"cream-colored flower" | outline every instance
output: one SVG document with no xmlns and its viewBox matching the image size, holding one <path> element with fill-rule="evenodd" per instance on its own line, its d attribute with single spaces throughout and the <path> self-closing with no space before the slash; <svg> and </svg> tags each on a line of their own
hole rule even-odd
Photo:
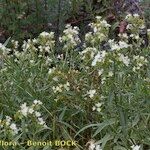
<svg viewBox="0 0 150 150">
<path fill-rule="evenodd" d="M 33 108 L 29 108 L 28 111 L 30 114 L 33 114 L 34 110 Z"/>
<path fill-rule="evenodd" d="M 106 55 L 106 51 L 101 51 L 100 53 L 99 51 L 92 62 L 92 66 L 94 66 L 98 63 L 96 62 L 102 62 L 104 59 Z"/>
<path fill-rule="evenodd" d="M 138 145 L 133 145 L 131 146 L 132 150 L 140 150 L 140 146 Z"/>
<path fill-rule="evenodd" d="M 21 111 L 22 115 L 26 117 L 28 112 L 28 108 L 25 102 L 24 104 L 23 104 L 19 107 L 21 107 L 20 113 Z"/>
<path fill-rule="evenodd" d="M 44 118 L 38 118 L 39 123 L 40 125 L 44 125 L 45 123 L 46 122 L 42 119 Z"/>
<path fill-rule="evenodd" d="M 98 69 L 98 75 L 101 76 L 104 71 L 104 69 L 100 69 L 99 71 Z"/>
<path fill-rule="evenodd" d="M 42 105 L 42 102 L 39 100 L 36 99 L 32 102 L 36 105 Z"/>
<path fill-rule="evenodd" d="M 96 90 L 90 90 L 86 93 L 88 94 L 90 98 L 93 98 L 96 93 Z"/>
<path fill-rule="evenodd" d="M 125 18 L 126 19 L 128 19 L 133 16 L 130 14 L 128 14 Z"/>
<path fill-rule="evenodd" d="M 133 16 L 139 18 L 141 16 L 138 14 L 133 14 Z"/>
<path fill-rule="evenodd" d="M 126 42 L 122 41 L 119 41 L 119 45 L 121 49 L 126 48 L 130 47 L 129 46 Z"/>
<path fill-rule="evenodd" d="M 13 132 L 14 134 L 18 134 L 18 129 L 15 123 L 13 123 L 10 125 L 10 129 L 14 131 Z"/>
<path fill-rule="evenodd" d="M 129 66 L 130 60 L 128 57 L 123 55 L 124 54 L 119 54 L 119 61 L 121 61 L 127 66 Z"/>
<path fill-rule="evenodd" d="M 36 111 L 35 110 L 35 115 L 36 117 L 40 117 L 41 115 L 41 113 Z"/>
<path fill-rule="evenodd" d="M 113 76 L 113 72 L 111 70 L 108 74 L 109 77 L 112 77 Z"/>
<path fill-rule="evenodd" d="M 6 116 L 6 124 L 7 126 L 11 124 L 10 123 L 12 119 L 10 116 Z"/>
</svg>

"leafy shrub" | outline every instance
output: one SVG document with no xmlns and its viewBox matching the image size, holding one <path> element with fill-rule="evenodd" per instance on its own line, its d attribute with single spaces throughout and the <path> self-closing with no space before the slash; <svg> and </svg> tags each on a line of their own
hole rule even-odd
<svg viewBox="0 0 150 150">
<path fill-rule="evenodd" d="M 150 144 L 149 134 L 150 136 L 149 115 L 150 81 L 149 46 L 142 48 L 143 38 L 139 36 L 139 29 L 144 27 L 144 21 L 136 14 L 132 15 L 127 15 L 125 19 L 129 22 L 127 29 L 131 34 L 118 34 L 119 40 L 109 39 L 109 33 L 110 25 L 104 20 L 100 16 L 96 17 L 96 21 L 89 24 L 92 30 L 85 35 L 85 41 L 82 47 L 79 47 L 81 41 L 79 37 L 79 28 L 68 25 L 59 39 L 61 46 L 61 53 L 56 55 L 54 32 L 42 32 L 37 39 L 30 39 L 24 42 L 21 47 L 17 41 L 11 41 L 10 47 L 0 44 L 1 53 L 0 88 L 0 101 L 1 119 L 0 123 L 1 131 L 0 138 L 14 140 L 21 144 L 16 145 L 18 149 L 34 149 L 34 147 L 28 147 L 24 144 L 28 139 L 36 141 L 41 140 L 43 141 L 53 139 L 78 140 L 78 149 L 85 149 L 94 150 L 94 148 L 108 150 L 112 149 L 115 150 L 141 149 L 145 150 L 150 148 Z M 50 149 L 50 147 L 46 147 L 43 149 Z M 150 38 L 150 32 L 147 30 L 149 36 Z M 40 149 L 38 146 L 36 149 Z"/>
</svg>

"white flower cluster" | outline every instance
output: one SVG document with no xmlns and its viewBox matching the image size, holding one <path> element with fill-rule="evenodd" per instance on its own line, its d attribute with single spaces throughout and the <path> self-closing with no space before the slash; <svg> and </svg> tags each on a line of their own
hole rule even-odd
<svg viewBox="0 0 150 150">
<path fill-rule="evenodd" d="M 54 38 L 54 32 L 50 32 L 50 33 L 44 31 L 44 32 L 41 33 L 38 38 L 37 41 L 43 45 L 53 47 L 55 43 Z M 34 42 L 34 41 L 33 40 L 33 42 Z M 35 40 L 35 42 L 36 42 L 36 41 Z"/>
<path fill-rule="evenodd" d="M 29 108 L 25 105 L 27 104 L 25 103 L 20 106 L 21 110 L 20 111 L 23 116 L 27 117 L 27 115 L 29 111 L 28 112 Z"/>
<path fill-rule="evenodd" d="M 9 54 L 12 50 L 9 48 L 8 48 L 1 43 L 0 44 L 0 51 L 2 51 L 2 53 L 4 56 Z"/>
<path fill-rule="evenodd" d="M 33 104 L 31 106 L 27 106 L 27 104 L 25 103 L 20 106 L 21 109 L 14 115 L 14 118 L 18 117 L 19 119 L 23 119 L 23 117 L 27 117 L 25 118 L 30 117 L 27 115 L 32 115 L 32 117 L 36 118 L 37 122 L 37 124 L 41 125 L 43 127 L 47 127 L 46 123 L 45 122 L 41 116 L 42 116 L 40 112 L 37 111 L 37 109 L 41 104 L 42 106 L 42 102 L 38 100 L 34 100 Z M 22 130 L 21 125 L 16 124 L 10 116 L 6 116 L 4 120 L 1 120 L 0 118 L 0 128 L 4 130 L 4 132 L 7 132 L 12 134 L 13 135 L 19 134 L 17 133 Z M 20 126 L 20 128 L 17 127 Z"/>
<path fill-rule="evenodd" d="M 91 43 L 95 41 L 95 39 L 93 39 L 93 33 L 91 32 L 87 32 L 89 33 L 86 33 L 85 37 L 85 41 L 90 43 L 91 41 Z"/>
<path fill-rule="evenodd" d="M 135 14 L 131 15 L 133 14 L 129 14 L 124 18 L 126 19 L 128 19 L 126 20 L 133 18 L 131 17 L 139 18 L 141 16 L 139 14 Z"/>
<path fill-rule="evenodd" d="M 2 129 L 7 130 L 7 128 L 9 132 L 12 132 L 10 133 L 14 135 L 18 134 L 19 130 L 20 130 L 14 122 L 13 122 L 11 117 L 9 116 L 5 116 L 7 117 L 3 120 L 0 120 L 0 126 Z"/>
<path fill-rule="evenodd" d="M 142 56 L 136 55 L 138 56 L 133 56 L 133 60 L 134 60 L 136 64 L 133 68 L 133 71 L 136 72 L 137 70 L 141 70 L 139 69 L 144 65 L 148 63 L 148 60 L 143 56 Z"/>
<path fill-rule="evenodd" d="M 137 34 L 137 32 L 138 34 L 140 29 L 144 29 L 145 28 L 145 24 L 143 19 L 141 18 L 139 14 L 135 14 L 131 15 L 133 14 L 129 14 L 125 17 L 127 18 L 125 18 L 128 23 L 127 27 L 126 28 L 126 29 L 131 31 L 129 32 L 137 35 L 135 36 L 131 35 L 137 39 L 139 39 Z"/>
<path fill-rule="evenodd" d="M 51 47 L 49 45 L 41 46 L 41 45 L 38 47 L 40 52 L 41 52 L 41 54 L 44 52 L 50 53 Z M 42 55 L 41 56 L 42 58 Z"/>
<path fill-rule="evenodd" d="M 133 145 L 131 146 L 132 150 L 140 150 L 141 146 L 137 145 Z"/>
<path fill-rule="evenodd" d="M 47 66 L 50 65 L 53 61 L 50 57 L 46 57 L 46 62 L 45 63 Z"/>
<path fill-rule="evenodd" d="M 45 122 L 41 116 L 41 113 L 36 110 L 36 107 L 43 104 L 42 103 L 42 102 L 38 100 L 34 100 L 32 105 L 31 106 L 27 106 L 27 104 L 25 103 L 20 106 L 21 109 L 18 111 L 22 116 L 27 117 L 28 115 L 32 115 L 37 118 L 37 122 L 38 124 L 43 126 L 46 127 L 47 127 L 46 123 Z"/>
<path fill-rule="evenodd" d="M 123 62 L 126 66 L 129 66 L 130 60 L 128 57 L 129 56 L 125 56 L 122 54 L 118 53 L 119 59 L 119 61 Z"/>
<path fill-rule="evenodd" d="M 91 98 L 93 98 L 96 93 L 96 90 L 94 88 L 93 90 L 89 90 L 87 93 L 87 95 Z"/>
<path fill-rule="evenodd" d="M 43 38 L 53 38 L 54 34 L 53 32 L 49 33 L 44 31 L 45 32 L 40 33 L 40 35 L 39 36 Z"/>
<path fill-rule="evenodd" d="M 113 71 L 109 71 L 108 73 L 108 77 L 112 77 L 114 75 Z"/>
<path fill-rule="evenodd" d="M 130 46 L 125 42 L 123 41 L 119 41 L 119 45 L 120 49 L 127 48 Z"/>
<path fill-rule="evenodd" d="M 127 34 L 128 33 L 119 33 L 118 36 L 122 39 L 127 40 L 129 38 Z"/>
<path fill-rule="evenodd" d="M 99 31 L 102 31 L 103 28 L 108 28 L 112 26 L 106 22 L 108 21 L 104 20 L 103 21 L 101 16 L 97 16 L 96 19 L 96 23 L 91 23 L 88 25 L 92 27 L 91 28 L 94 30 L 94 34 L 95 33 Z"/>
<path fill-rule="evenodd" d="M 23 41 L 22 49 L 24 53 L 29 51 L 30 53 L 31 50 L 34 51 L 32 50 L 37 51 L 37 47 L 36 49 L 33 42 L 33 40 L 29 39 L 27 41 Z"/>
<path fill-rule="evenodd" d="M 98 71 L 98 75 L 101 76 L 103 74 L 104 70 L 105 69 L 101 69 L 99 70 Z"/>
<path fill-rule="evenodd" d="M 102 41 L 106 40 L 107 39 L 110 26 L 107 22 L 106 20 L 101 20 L 103 19 L 99 16 L 96 17 L 96 22 L 94 23 L 90 23 L 89 25 L 93 30 L 93 32 L 90 32 L 85 35 L 85 41 L 90 44 L 93 45 L 94 45 L 101 42 Z"/>
<path fill-rule="evenodd" d="M 43 53 L 45 56 L 45 51 L 47 53 L 51 53 L 49 52 L 53 51 L 54 45 L 55 47 L 54 32 L 49 32 L 51 33 L 46 32 L 42 32 L 39 36 L 37 40 L 37 42 L 35 41 L 34 43 L 38 43 L 41 45 L 38 46 L 39 52 L 40 52 L 39 57 L 43 57 L 42 56 Z"/>
<path fill-rule="evenodd" d="M 11 40 L 12 45 L 13 43 L 13 48 L 16 49 L 19 47 L 19 42 L 14 40 Z"/>
<path fill-rule="evenodd" d="M 54 72 L 56 68 L 52 67 L 54 68 L 49 68 L 48 73 L 49 75 L 53 73 L 54 73 Z"/>
<path fill-rule="evenodd" d="M 100 145 L 93 142 L 91 142 L 89 146 L 88 150 L 102 150 L 102 149 Z"/>
<path fill-rule="evenodd" d="M 104 62 L 105 58 L 105 57 L 107 53 L 106 51 L 100 51 L 102 52 L 98 52 L 96 56 L 94 58 L 94 60 L 93 60 L 91 65 L 94 66 L 99 62 L 100 64 L 100 62 Z"/>
<path fill-rule="evenodd" d="M 130 37 L 133 39 L 139 40 L 140 38 L 138 34 L 130 34 Z"/>
<path fill-rule="evenodd" d="M 13 132 L 13 134 L 18 134 L 19 129 L 17 127 L 15 123 L 11 123 L 10 128 Z"/>
<path fill-rule="evenodd" d="M 63 31 L 64 35 L 63 36 L 59 38 L 60 42 L 65 43 L 64 48 L 64 49 L 68 49 L 76 47 L 81 41 L 80 42 L 79 33 L 79 28 L 77 27 L 72 27 L 72 26 L 68 24 L 67 26 L 66 24 L 66 29 Z"/>
<path fill-rule="evenodd" d="M 126 28 L 126 29 L 131 30 L 134 28 L 132 24 L 129 23 Z"/>
<path fill-rule="evenodd" d="M 68 82 L 65 84 L 57 84 L 59 85 L 55 87 L 54 85 L 52 88 L 54 93 L 60 92 L 59 93 L 63 92 L 63 90 L 69 91 L 70 89 L 70 83 Z"/>
<path fill-rule="evenodd" d="M 7 126 L 11 124 L 10 123 L 12 119 L 10 116 L 6 116 L 6 120 L 5 118 L 6 124 Z"/>
<path fill-rule="evenodd" d="M 99 103 L 101 102 L 97 103 L 96 102 L 95 106 L 93 106 L 92 110 L 95 111 L 96 109 L 97 112 L 101 112 L 102 108 L 101 108 L 103 104 L 104 103 Z"/>
<path fill-rule="evenodd" d="M 82 59 L 89 58 L 90 57 L 90 59 L 92 59 L 97 51 L 97 49 L 95 47 L 87 47 L 80 53 L 82 57 Z M 88 57 L 88 56 L 90 56 Z"/>
<path fill-rule="evenodd" d="M 120 50 L 125 48 L 125 49 L 129 47 L 129 45 L 124 41 L 119 41 L 118 43 L 113 40 L 115 39 L 111 40 L 108 40 L 108 42 L 110 46 L 112 51 L 116 50 Z"/>
<path fill-rule="evenodd" d="M 49 32 L 51 33 L 46 32 L 42 32 L 37 39 L 32 39 L 34 40 L 28 39 L 28 40 L 23 42 L 22 49 L 24 51 L 18 52 L 20 53 L 16 52 L 17 55 L 15 56 L 19 56 L 19 55 L 26 58 L 30 58 L 30 61 L 32 56 L 34 58 L 38 53 L 38 57 L 40 57 L 38 58 L 45 57 L 45 53 L 49 53 L 48 54 L 53 50 L 55 43 L 54 36 L 54 32 Z"/>
</svg>

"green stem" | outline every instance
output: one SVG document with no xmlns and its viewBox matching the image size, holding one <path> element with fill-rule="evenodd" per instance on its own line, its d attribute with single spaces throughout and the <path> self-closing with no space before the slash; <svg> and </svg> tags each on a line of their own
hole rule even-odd
<svg viewBox="0 0 150 150">
<path fill-rule="evenodd" d="M 64 68 L 67 61 L 68 53 L 69 50 L 68 49 L 66 50 L 65 59 L 63 64 L 63 68 Z"/>
<path fill-rule="evenodd" d="M 38 4 L 38 0 L 35 0 L 36 12 L 37 24 L 39 24 L 39 9 Z"/>
</svg>

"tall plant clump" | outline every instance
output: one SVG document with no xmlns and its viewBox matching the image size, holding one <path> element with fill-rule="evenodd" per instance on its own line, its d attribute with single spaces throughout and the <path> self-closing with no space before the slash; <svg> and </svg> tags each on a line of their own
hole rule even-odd
<svg viewBox="0 0 150 150">
<path fill-rule="evenodd" d="M 150 133 L 149 128 L 149 107 L 150 71 L 149 56 L 150 58 L 149 45 L 146 47 L 143 46 L 144 41 L 143 37 L 139 36 L 139 30 L 144 28 L 144 21 L 136 14 L 132 15 L 128 14 L 125 19 L 128 23 L 127 30 L 129 31 L 118 35 L 118 39 L 109 39 L 109 32 L 111 25 L 101 17 L 97 16 L 94 22 L 89 24 L 91 30 L 85 35 L 85 39 L 82 45 L 79 36 L 79 28 L 67 25 L 63 33 L 59 38 L 61 52 L 58 54 L 55 53 L 56 49 L 55 32 L 43 32 L 35 39 L 24 41 L 22 46 L 16 41 L 10 41 L 9 46 L 0 45 L 1 54 L 0 63 L 0 105 L 1 114 L 0 119 L 1 138 L 6 138 L 10 140 L 15 139 L 18 143 L 17 148 L 29 148 L 24 143 L 28 140 L 42 141 L 52 139 L 76 140 L 78 149 L 86 149 L 93 150 L 97 148 L 106 150 L 111 149 L 117 150 L 121 149 L 125 150 L 132 149 L 148 149 L 150 146 L 149 135 Z M 150 39 L 150 32 L 148 28 L 147 33 Z M 37 145 L 36 149 L 40 149 Z"/>
</svg>

